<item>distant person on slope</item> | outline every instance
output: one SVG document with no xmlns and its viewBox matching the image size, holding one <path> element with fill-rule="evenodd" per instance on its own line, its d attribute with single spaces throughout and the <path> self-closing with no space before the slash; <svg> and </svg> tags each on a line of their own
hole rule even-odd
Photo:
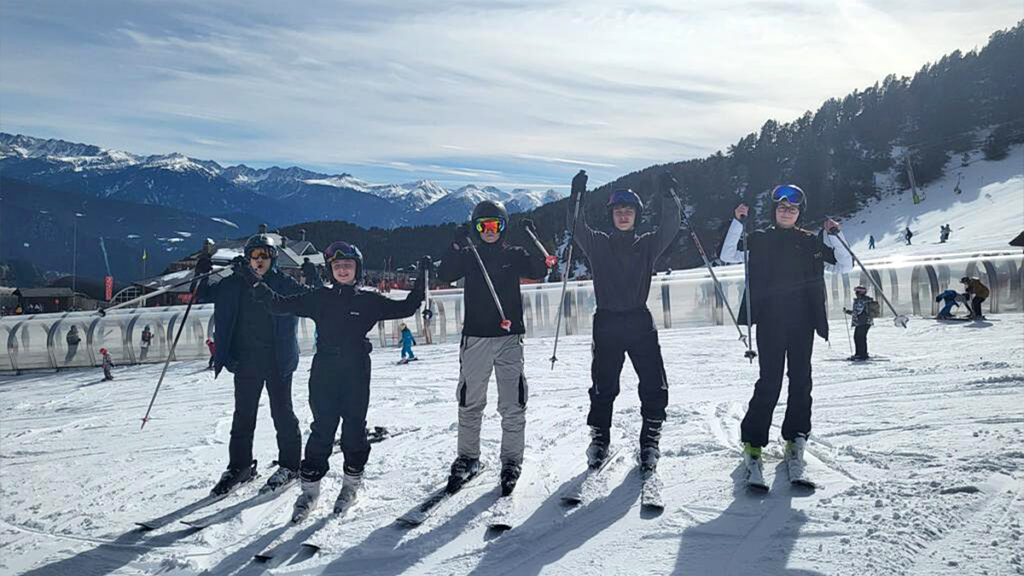
<svg viewBox="0 0 1024 576">
<path fill-rule="evenodd" d="M 841 235 L 839 223 L 826 217 L 821 233 L 816 234 L 796 227 L 801 214 L 807 210 L 807 198 L 803 190 L 793 184 L 775 187 L 771 194 L 774 226 L 751 233 L 748 239 L 750 310 L 743 301 L 738 320 L 745 323 L 747 314 L 757 326 L 756 335 L 760 375 L 741 426 L 744 459 L 750 484 L 764 486 L 761 451 L 768 443 L 772 416 L 780 394 L 785 366 L 789 377 L 787 408 L 781 431 L 786 443 L 785 455 L 791 481 L 801 482 L 805 479 L 804 447 L 811 430 L 811 359 L 815 332 L 827 340 L 829 327 L 826 314 L 824 272 L 826 265 L 836 273 L 844 273 L 852 269 L 852 256 L 832 234 Z M 743 263 L 744 255 L 741 245 L 743 230 L 742 220 L 748 216 L 749 208 L 741 203 L 734 211 L 735 218 L 730 227 L 721 251 L 722 260 L 729 263 Z"/>
<path fill-rule="evenodd" d="M 945 290 L 936 297 L 935 301 L 944 303 L 943 307 L 938 314 L 936 318 L 943 319 L 949 319 L 953 318 L 952 310 L 953 306 L 960 307 L 960 296 L 955 290 Z"/>
<path fill-rule="evenodd" d="M 502 203 L 485 199 L 474 207 L 469 230 L 459 227 L 437 272 L 438 281 L 445 285 L 464 277 L 463 301 L 465 313 L 460 350 L 460 371 L 456 393 L 458 400 L 458 427 L 457 456 L 451 466 L 447 487 L 449 492 L 457 491 L 465 481 L 476 474 L 480 466 L 480 435 L 490 376 L 495 372 L 502 429 L 500 482 L 502 495 L 511 494 L 520 475 L 525 445 L 526 408 L 529 394 L 524 369 L 524 327 L 520 278 L 541 279 L 548 273 L 543 255 L 509 243 L 509 214 Z M 475 255 L 480 257 L 495 291 L 493 296 Z M 501 317 L 494 300 L 496 296 L 506 317 Z M 533 224 L 523 221 L 523 227 Z"/>
<path fill-rule="evenodd" d="M 111 356 L 106 348 L 101 348 L 100 352 L 102 359 L 102 368 L 104 375 L 103 381 L 108 381 L 113 380 L 112 369 L 114 366 Z"/>
<path fill-rule="evenodd" d="M 261 233 L 250 237 L 244 246 L 244 255 L 234 259 L 233 274 L 210 286 L 208 277 L 201 279 L 197 294 L 200 301 L 215 302 L 214 321 L 217 344 L 213 349 L 215 379 L 223 367 L 234 374 L 234 410 L 230 434 L 228 467 L 212 490 L 215 495 L 227 494 L 243 483 L 250 481 L 256 476 L 257 462 L 253 458 L 253 438 L 262 390 L 266 387 L 276 433 L 278 469 L 270 477 L 260 492 L 275 492 L 291 484 L 298 476 L 301 448 L 301 434 L 292 403 L 292 375 L 298 364 L 297 319 L 290 315 L 274 316 L 254 298 L 252 287 L 256 281 L 264 282 L 282 294 L 295 294 L 305 290 L 296 281 L 276 268 L 279 242 L 274 236 Z M 197 262 L 195 272 L 197 276 L 212 270 L 211 250 L 206 250 Z"/>
<path fill-rule="evenodd" d="M 671 244 L 680 227 L 681 207 L 674 190 L 675 182 L 668 173 L 664 173 L 659 184 L 659 216 L 657 229 L 643 234 L 637 234 L 636 226 L 644 207 L 641 198 L 630 189 L 617 189 L 611 193 L 606 205 L 606 216 L 611 226 L 610 233 L 592 229 L 587 223 L 581 207 L 573 238 L 589 261 L 592 272 L 596 309 L 594 316 L 591 372 L 592 384 L 589 390 L 590 407 L 587 420 L 592 440 L 586 451 L 589 468 L 599 468 L 609 455 L 614 402 L 620 391 L 621 370 L 627 353 L 639 378 L 638 390 L 642 420 L 638 442 L 641 469 L 647 474 L 655 473 L 660 455 L 660 439 L 668 402 L 668 384 L 656 326 L 647 304 L 655 262 Z M 569 207 L 582 202 L 586 192 L 587 175 L 581 170 L 573 179 Z M 573 212 L 571 207 L 567 213 L 567 226 L 573 226 Z"/>
<path fill-rule="evenodd" d="M 855 298 L 850 309 L 844 309 L 845 314 L 851 315 L 851 323 L 854 329 L 855 354 L 848 359 L 862 361 L 869 359 L 867 343 L 867 334 L 873 323 L 873 318 L 878 317 L 881 312 L 879 304 L 872 298 L 867 295 L 867 288 L 863 286 L 858 286 L 854 288 Z"/>
<path fill-rule="evenodd" d="M 417 343 L 410 329 L 404 322 L 399 325 L 401 336 L 401 362 L 403 364 L 416 359 L 411 347 Z"/>
<path fill-rule="evenodd" d="M 72 325 L 69 330 L 66 336 L 67 351 L 65 358 L 65 364 L 70 363 L 76 354 L 78 346 L 81 340 L 77 325 Z"/>
<path fill-rule="evenodd" d="M 370 397 L 371 343 L 365 336 L 379 320 L 404 318 L 416 313 L 424 297 L 424 277 L 420 276 L 404 300 L 392 300 L 378 293 L 360 288 L 363 270 L 363 256 L 357 247 L 346 242 L 336 240 L 324 252 L 324 258 L 331 271 L 333 284 L 290 296 L 281 295 L 266 282 L 258 282 L 254 288 L 257 299 L 268 304 L 275 314 L 290 314 L 313 319 L 316 324 L 316 347 L 309 383 L 309 402 L 313 417 L 300 474 L 302 491 L 294 506 L 293 521 L 298 522 L 306 517 L 319 500 L 321 479 L 326 475 L 337 429 L 341 423 L 341 447 L 344 457 L 342 488 L 335 503 L 334 512 L 342 512 L 354 501 L 370 451 L 366 430 L 366 416 Z M 429 255 L 421 259 L 421 269 L 427 269 L 431 263 Z"/>
<path fill-rule="evenodd" d="M 301 271 L 304 285 L 312 287 L 317 287 L 322 285 L 316 264 L 312 263 L 309 257 L 304 257 L 301 267 Z"/>
<path fill-rule="evenodd" d="M 965 292 L 971 299 L 971 319 L 978 320 L 984 320 L 985 318 L 982 312 L 981 304 L 990 296 L 990 291 L 988 287 L 977 278 L 965 277 L 961 278 L 961 282 L 965 287 Z"/>
<path fill-rule="evenodd" d="M 905 230 L 904 232 L 905 242 L 906 240 L 906 245 L 911 245 L 911 240 L 913 236 L 913 233 L 908 226 Z"/>
<path fill-rule="evenodd" d="M 144 361 L 147 357 L 152 341 L 153 335 L 149 325 L 146 325 L 141 334 L 140 357 L 140 361 Z"/>
<path fill-rule="evenodd" d="M 873 235 L 869 235 L 869 243 L 868 248 L 871 249 L 875 249 L 875 245 L 876 243 L 875 238 Z"/>
</svg>

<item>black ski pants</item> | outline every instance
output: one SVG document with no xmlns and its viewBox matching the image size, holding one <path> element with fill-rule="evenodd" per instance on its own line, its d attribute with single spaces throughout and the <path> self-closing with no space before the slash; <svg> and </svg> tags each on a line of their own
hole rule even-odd
<svg viewBox="0 0 1024 576">
<path fill-rule="evenodd" d="M 986 298 L 976 296 L 972 297 L 971 306 L 974 318 L 979 318 L 983 315 L 982 312 L 982 304 L 986 299 Z"/>
<path fill-rule="evenodd" d="M 274 352 L 271 348 L 241 352 L 234 376 L 234 390 L 235 406 L 229 442 L 229 469 L 240 469 L 250 466 L 253 459 L 253 439 L 261 396 L 265 385 L 268 394 L 272 419 L 275 427 L 278 450 L 278 462 L 280 466 L 295 470 L 299 467 L 301 451 L 301 435 L 297 418 L 293 410 L 292 397 L 292 374 L 281 375 L 277 372 Z"/>
<path fill-rule="evenodd" d="M 867 335 L 871 325 L 859 325 L 855 327 L 854 332 L 855 356 L 859 358 L 867 358 L 868 356 Z"/>
<path fill-rule="evenodd" d="M 371 363 L 368 352 L 345 349 L 318 348 L 313 361 L 309 385 L 309 401 L 314 420 L 311 425 L 311 432 L 306 444 L 301 470 L 301 478 L 306 481 L 318 481 L 329 471 L 329 464 L 339 423 L 342 429 L 341 440 L 345 471 L 354 474 L 361 474 L 368 459 L 371 448 L 366 433 L 366 418 L 369 400 Z"/>
<path fill-rule="evenodd" d="M 591 376 L 592 386 L 589 391 L 590 407 L 587 425 L 609 429 L 612 421 L 613 403 L 620 390 L 620 375 L 627 353 L 639 378 L 638 392 L 641 402 L 641 414 L 645 420 L 664 421 L 668 402 L 668 386 L 657 331 L 649 310 L 645 307 L 623 312 L 614 312 L 599 310 L 594 314 Z"/>
<path fill-rule="evenodd" d="M 785 416 L 782 427 L 782 437 L 790 441 L 801 435 L 809 435 L 811 428 L 812 383 L 810 362 L 813 348 L 814 329 L 806 324 L 788 325 L 758 323 L 756 337 L 758 347 L 759 375 L 747 412 L 741 424 L 741 440 L 762 448 L 768 444 L 771 421 L 781 391 L 784 366 L 788 365 L 789 389 Z"/>
</svg>

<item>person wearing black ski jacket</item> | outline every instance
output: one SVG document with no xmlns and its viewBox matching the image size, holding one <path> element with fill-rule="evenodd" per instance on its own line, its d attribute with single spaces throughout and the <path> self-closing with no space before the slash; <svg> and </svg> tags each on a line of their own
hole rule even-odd
<svg viewBox="0 0 1024 576">
<path fill-rule="evenodd" d="M 656 260 L 672 243 L 680 227 L 681 207 L 674 191 L 674 181 L 666 174 L 661 180 L 659 221 L 656 231 L 638 234 L 635 226 L 643 210 L 643 201 L 630 189 L 619 189 L 612 192 L 606 207 L 612 226 L 610 233 L 594 230 L 587 225 L 582 209 L 574 223 L 574 206 L 585 194 L 587 177 L 582 170 L 573 179 L 567 222 L 575 241 L 590 262 L 597 310 L 594 315 L 590 399 L 590 407 L 587 422 L 591 429 L 591 442 L 587 449 L 588 465 L 598 467 L 608 455 L 614 401 L 620 390 L 619 380 L 627 353 L 639 378 L 638 392 L 641 402 L 642 427 L 639 441 L 641 464 L 645 470 L 654 471 L 660 456 L 659 443 L 668 401 L 668 385 L 655 322 L 646 304 Z"/>
<path fill-rule="evenodd" d="M 370 395 L 371 357 L 372 346 L 366 335 L 381 320 L 404 318 L 415 314 L 424 298 L 424 278 L 421 274 L 404 300 L 394 300 L 358 286 L 362 273 L 362 255 L 356 246 L 338 240 L 325 250 L 325 261 L 331 268 L 334 282 L 330 285 L 290 296 L 279 294 L 264 282 L 254 286 L 257 299 L 265 303 L 274 314 L 290 314 L 313 319 L 316 324 L 317 343 L 309 381 L 309 402 L 313 417 L 300 472 L 303 493 L 296 505 L 296 514 L 309 512 L 318 497 L 320 481 L 329 469 L 329 457 L 333 450 L 336 431 L 341 423 L 341 447 L 344 457 L 344 484 L 339 500 L 352 497 L 361 483 L 362 474 L 370 452 L 370 446 L 366 433 L 366 417 Z M 430 268 L 429 256 L 421 260 L 421 269 Z"/>
<path fill-rule="evenodd" d="M 276 268 L 276 259 L 279 242 L 274 236 L 261 233 L 250 238 L 245 245 L 245 257 L 236 258 L 232 274 L 211 285 L 207 276 L 197 286 L 197 301 L 214 303 L 214 322 L 217 344 L 213 359 L 215 379 L 224 368 L 234 374 L 234 394 L 235 404 L 230 435 L 228 467 L 212 492 L 223 495 L 254 477 L 253 440 L 262 390 L 266 387 L 278 445 L 278 469 L 268 480 L 265 490 L 275 490 L 297 477 L 301 454 L 301 434 L 292 403 L 292 375 L 298 364 L 297 319 L 293 315 L 275 316 L 253 298 L 252 284 L 259 279 L 280 293 L 289 295 L 302 292 L 306 289 Z M 207 252 L 197 261 L 196 276 L 202 275 L 213 267 Z"/>
<path fill-rule="evenodd" d="M 801 213 L 806 211 L 806 196 L 798 186 L 783 185 L 772 191 L 773 226 L 750 234 L 748 240 L 749 264 L 749 312 L 745 297 L 739 313 L 739 323 L 746 323 L 748 311 L 752 323 L 757 325 L 756 335 L 759 376 L 741 426 L 741 440 L 744 445 L 744 461 L 749 471 L 761 477 L 761 448 L 768 444 L 772 416 L 781 391 L 785 366 L 789 379 L 787 406 L 781 432 L 787 443 L 786 456 L 792 480 L 803 476 L 803 448 L 811 429 L 811 358 L 815 333 L 828 340 L 829 330 L 826 313 L 824 271 L 827 266 L 836 273 L 844 273 L 852 269 L 852 256 L 833 235 L 840 236 L 839 223 L 826 218 L 821 234 L 814 234 L 796 226 Z M 745 257 L 742 244 L 743 226 L 741 222 L 748 214 L 748 206 L 740 204 L 722 247 L 720 257 L 726 263 L 742 263 Z"/>
<path fill-rule="evenodd" d="M 525 328 L 519 278 L 541 279 L 548 273 L 544 256 L 507 243 L 509 217 L 503 203 L 488 200 L 479 203 L 473 210 L 470 230 L 460 229 L 443 259 L 436 275 L 440 283 L 450 283 L 464 277 L 464 318 L 460 348 L 460 370 L 456 393 L 458 401 L 458 434 L 457 455 L 451 467 L 448 483 L 449 491 L 456 490 L 479 469 L 481 427 L 491 373 L 495 374 L 498 391 L 498 407 L 502 429 L 500 478 L 502 494 L 507 496 L 513 490 L 520 474 L 525 447 L 526 408 L 528 399 L 528 386 L 524 371 L 524 342 Z M 476 254 L 481 258 L 505 316 L 503 320 L 488 286 Z M 523 227 L 533 226 L 524 220 Z"/>
</svg>

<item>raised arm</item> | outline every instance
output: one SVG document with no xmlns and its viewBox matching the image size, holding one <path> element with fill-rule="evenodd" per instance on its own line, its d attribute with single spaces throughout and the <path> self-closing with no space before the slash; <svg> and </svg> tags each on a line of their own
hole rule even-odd
<svg viewBox="0 0 1024 576">
<path fill-rule="evenodd" d="M 747 216 L 747 208 L 745 204 L 741 204 L 736 209 L 734 215 L 737 217 L 732 220 L 721 249 L 719 257 L 723 262 L 731 264 L 744 262 L 744 253 L 742 244 L 743 228 L 743 224 L 738 218 Z"/>
<path fill-rule="evenodd" d="M 821 232 L 822 241 L 826 248 L 825 266 L 825 270 L 834 273 L 847 273 L 853 269 L 853 258 L 851 253 L 843 245 L 846 240 L 842 232 L 838 223 L 830 218 L 826 218 L 824 226 Z M 832 259 L 828 258 L 828 251 L 832 252 Z M 841 243 L 837 237 L 842 238 Z"/>
<path fill-rule="evenodd" d="M 405 318 L 415 314 L 424 300 L 425 292 L 425 276 L 422 271 L 432 268 L 432 259 L 428 256 L 424 256 L 420 261 L 419 267 L 420 273 L 412 289 L 403 300 L 393 300 L 382 295 L 378 295 L 378 320 L 396 319 Z"/>
<path fill-rule="evenodd" d="M 596 232 L 587 225 L 585 214 L 585 197 L 587 178 L 585 171 L 581 170 L 572 180 L 571 194 L 567 208 L 566 221 L 566 229 L 571 230 L 575 243 L 589 256 L 592 252 Z M 578 217 L 576 210 L 578 202 Z"/>
<path fill-rule="evenodd" d="M 661 181 L 661 196 L 659 225 L 654 237 L 655 249 L 654 256 L 655 260 L 669 247 L 677 234 L 681 224 L 681 205 L 675 190 L 677 183 L 670 173 L 664 172 Z"/>
<path fill-rule="evenodd" d="M 264 282 L 260 281 L 253 286 L 255 300 L 264 303 L 274 315 L 292 314 L 301 317 L 314 318 L 317 308 L 316 303 L 324 289 L 311 290 L 288 295 L 284 295 L 275 291 Z"/>
<path fill-rule="evenodd" d="M 436 277 L 439 282 L 448 284 L 461 278 L 466 275 L 467 248 L 462 245 L 467 241 L 464 235 L 463 228 L 460 226 L 456 228 L 456 235 L 452 240 L 447 251 L 442 260 L 438 268 Z"/>
</svg>

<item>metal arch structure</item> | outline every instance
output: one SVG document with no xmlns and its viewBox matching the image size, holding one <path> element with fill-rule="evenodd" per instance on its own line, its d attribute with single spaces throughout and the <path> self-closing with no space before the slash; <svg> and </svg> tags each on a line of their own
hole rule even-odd
<svg viewBox="0 0 1024 576">
<path fill-rule="evenodd" d="M 0 334 L 7 338 L 6 357 L 0 363 L 0 371 L 98 366 L 100 346 L 110 347 L 118 364 L 162 362 L 167 357 L 170 339 L 183 311 L 183 306 L 111 309 L 105 316 L 84 312 L 11 316 L 0 318 Z M 991 312 L 1024 312 L 1024 255 L 1019 251 L 990 251 L 929 256 L 891 261 L 882 258 L 864 262 L 869 274 L 879 280 L 896 308 L 903 314 L 933 315 L 936 307 L 923 303 L 923 292 L 932 298 L 948 287 L 958 288 L 959 278 L 982 270 L 992 293 L 989 303 Z M 723 303 L 703 268 L 679 271 L 654 277 L 648 303 L 659 328 L 721 325 Z M 560 283 L 522 285 L 528 337 L 552 337 L 558 313 Z M 430 325 L 435 344 L 459 339 L 464 311 L 462 290 L 458 289 L 433 290 L 431 298 L 435 316 Z M 592 280 L 569 282 L 565 295 L 562 323 L 568 334 L 587 334 L 590 330 L 595 303 Z M 828 316 L 836 321 L 846 321 L 842 309 L 849 306 L 854 282 L 867 280 L 860 271 L 826 277 Z M 191 339 L 214 336 L 213 304 L 194 305 L 187 332 Z M 737 266 L 715 268 L 727 300 L 737 304 L 742 292 L 742 268 Z M 154 329 L 155 345 L 163 346 L 161 353 L 153 349 L 144 361 L 136 349 L 139 327 L 148 324 Z M 71 361 L 65 363 L 63 330 L 73 324 L 84 330 L 83 339 Z M 383 321 L 372 336 L 383 346 L 394 344 L 397 324 L 403 320 Z M 308 319 L 300 319 L 299 346 L 305 354 L 312 349 L 316 331 Z M 176 351 L 177 360 L 208 359 L 206 347 L 195 342 Z"/>
</svg>

